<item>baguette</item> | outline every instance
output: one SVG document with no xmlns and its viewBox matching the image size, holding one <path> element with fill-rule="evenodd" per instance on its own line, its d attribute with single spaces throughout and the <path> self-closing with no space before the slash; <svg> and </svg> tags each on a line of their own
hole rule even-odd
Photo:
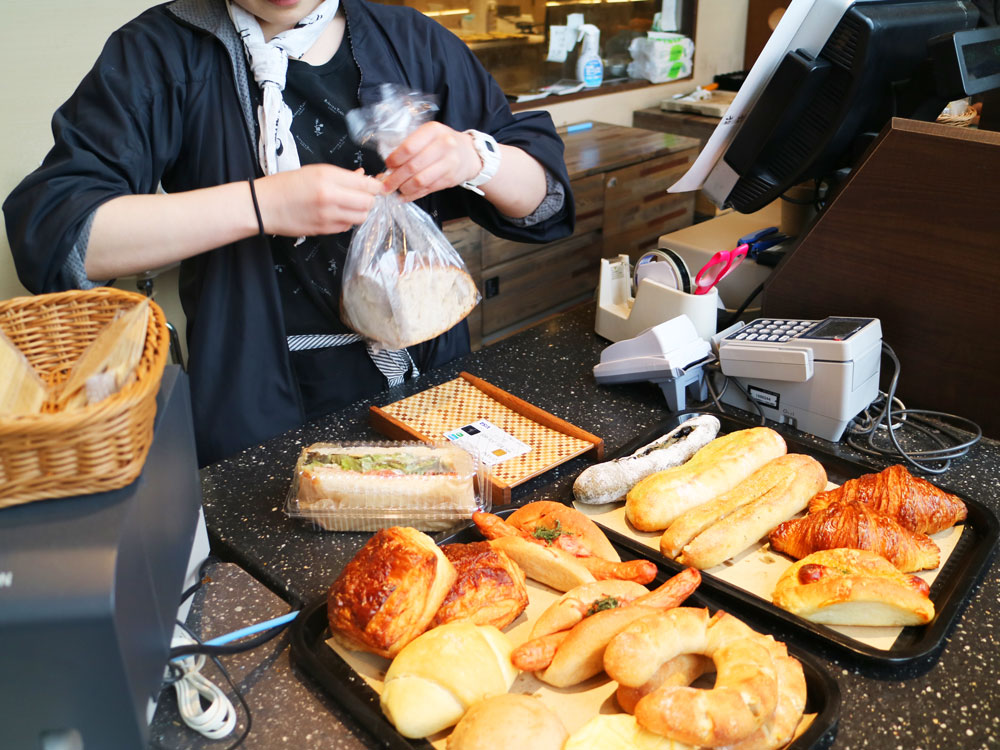
<svg viewBox="0 0 1000 750">
<path fill-rule="evenodd" d="M 786 453 L 787 449 L 784 441 L 778 433 L 766 427 L 756 427 L 731 433 L 714 440 L 700 450 L 685 464 L 647 476 L 628 492 L 626 499 L 626 519 L 639 531 L 662 531 L 685 512 L 729 491 L 769 461 Z"/>
<path fill-rule="evenodd" d="M 766 535 L 784 521 L 805 509 L 812 497 L 826 486 L 827 476 L 824 467 L 812 457 L 798 454 L 790 454 L 774 459 L 728 494 L 743 494 L 748 501 L 703 531 L 684 547 L 678 561 L 685 565 L 705 569 L 713 567 L 742 551 Z"/>
<path fill-rule="evenodd" d="M 572 487 L 576 501 L 587 504 L 602 504 L 624 500 L 628 491 L 642 479 L 656 472 L 681 465 L 717 436 L 720 426 L 718 419 L 710 415 L 699 415 L 688 420 L 665 435 L 626 456 L 589 467 L 578 476 Z"/>
</svg>

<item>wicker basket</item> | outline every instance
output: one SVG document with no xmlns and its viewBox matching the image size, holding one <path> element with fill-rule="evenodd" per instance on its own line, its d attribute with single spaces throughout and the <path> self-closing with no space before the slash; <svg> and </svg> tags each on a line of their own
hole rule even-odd
<svg viewBox="0 0 1000 750">
<path fill-rule="evenodd" d="M 157 395 L 169 348 L 168 330 L 162 308 L 151 302 L 145 347 L 136 370 L 137 377 L 117 393 L 95 404 L 58 411 L 48 402 L 39 414 L 0 419 L 0 509 L 37 500 L 108 491 L 128 485 L 139 475 L 152 441 Z M 117 312 L 146 299 L 140 294 L 104 287 L 86 291 L 78 291 L 14 298 L 0 303 L 0 328 L 25 355 L 44 381 L 51 386 L 64 380 L 80 355 Z"/>
</svg>

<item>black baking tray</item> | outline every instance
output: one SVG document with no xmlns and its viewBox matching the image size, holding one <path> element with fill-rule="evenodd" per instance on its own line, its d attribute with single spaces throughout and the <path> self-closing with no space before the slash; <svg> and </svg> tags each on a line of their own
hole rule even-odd
<svg viewBox="0 0 1000 750">
<path fill-rule="evenodd" d="M 325 596 L 309 604 L 293 622 L 290 631 L 291 658 L 312 677 L 379 742 L 380 746 L 394 750 L 426 750 L 433 747 L 428 741 L 408 739 L 399 734 L 383 714 L 379 705 L 379 695 L 325 642 L 330 636 L 327 618 L 326 601 Z M 840 712 L 841 696 L 838 684 L 813 656 L 789 643 L 789 652 L 802 663 L 807 685 L 807 713 L 816 713 L 816 719 L 794 743 L 787 746 L 788 750 L 817 750 L 828 747 L 835 736 Z M 710 592 L 699 588 L 683 605 L 707 607 L 713 611 L 727 608 Z M 482 541 L 479 531 L 471 524 L 440 540 L 439 544 Z M 664 566 L 660 560 L 654 560 L 657 564 L 657 575 L 650 588 L 660 585 L 674 574 L 673 566 Z M 612 539 L 623 561 L 645 557 L 629 547 L 618 545 L 619 535 Z M 510 508 L 497 513 L 502 516 L 508 516 L 514 509 Z"/>
<path fill-rule="evenodd" d="M 823 625 L 810 622 L 778 607 L 756 595 L 703 571 L 701 589 L 710 589 L 731 612 L 750 618 L 769 630 L 831 658 L 846 657 L 859 666 L 882 669 L 900 676 L 902 666 L 918 671 L 928 668 L 943 647 L 947 634 L 991 560 L 1000 532 L 1000 523 L 992 511 L 980 502 L 954 490 L 935 478 L 933 484 L 961 498 L 969 509 L 963 532 L 952 554 L 938 573 L 930 589 L 930 597 L 935 607 L 935 617 L 928 625 L 905 627 L 890 649 L 880 649 L 856 640 Z M 781 425 L 767 424 L 785 439 L 789 452 L 810 455 L 823 465 L 830 481 L 839 485 L 852 478 L 882 469 L 822 449 L 803 441 Z M 638 556 L 649 558 L 671 571 L 680 571 L 683 566 L 643 543 L 603 526 L 595 519 L 616 546 L 627 548 Z M 627 455 L 673 429 L 692 414 L 673 417 L 651 429 L 611 455 L 609 459 Z M 720 435 L 760 425 L 759 421 L 751 421 L 712 411 L 705 411 L 720 420 Z M 572 505 L 572 493 L 562 501 Z"/>
</svg>

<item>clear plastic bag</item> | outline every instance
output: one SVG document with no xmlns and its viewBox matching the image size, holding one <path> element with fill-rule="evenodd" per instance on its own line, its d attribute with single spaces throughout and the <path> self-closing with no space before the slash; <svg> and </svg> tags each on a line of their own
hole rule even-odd
<svg viewBox="0 0 1000 750">
<path fill-rule="evenodd" d="M 393 193 L 377 197 L 368 218 L 355 232 L 349 248 L 344 270 L 341 300 L 341 318 L 345 324 L 383 349 L 398 349 L 428 340 L 448 330 L 468 315 L 479 301 L 479 293 L 460 256 L 427 213 Z M 437 108 L 432 98 L 393 84 L 383 84 L 381 101 L 374 105 L 349 112 L 347 122 L 352 138 L 361 145 L 374 145 L 384 160 L 413 130 L 428 120 Z"/>
</svg>

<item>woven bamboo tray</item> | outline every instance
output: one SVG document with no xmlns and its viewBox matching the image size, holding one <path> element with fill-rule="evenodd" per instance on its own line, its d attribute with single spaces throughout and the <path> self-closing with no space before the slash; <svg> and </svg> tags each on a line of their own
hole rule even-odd
<svg viewBox="0 0 1000 750">
<path fill-rule="evenodd" d="M 136 378 L 115 394 L 95 404 L 56 411 L 53 403 L 47 401 L 40 414 L 0 418 L 0 508 L 46 499 L 115 490 L 130 483 L 139 475 L 152 441 L 157 395 L 169 348 L 168 330 L 162 308 L 151 302 L 144 352 L 136 369 Z M 76 360 L 117 312 L 143 301 L 144 295 L 105 287 L 95 289 L 15 298 L 0 303 L 0 329 L 22 351 L 46 384 L 53 386 L 65 380 Z"/>
<path fill-rule="evenodd" d="M 591 451 L 598 461 L 604 456 L 602 439 L 551 414 L 466 372 L 457 378 L 383 407 L 371 406 L 370 419 L 373 428 L 392 439 L 440 441 L 445 433 L 484 418 L 530 447 L 532 451 L 492 466 L 489 474 L 493 505 L 503 505 L 511 503 L 511 488 L 575 457 Z"/>
</svg>

